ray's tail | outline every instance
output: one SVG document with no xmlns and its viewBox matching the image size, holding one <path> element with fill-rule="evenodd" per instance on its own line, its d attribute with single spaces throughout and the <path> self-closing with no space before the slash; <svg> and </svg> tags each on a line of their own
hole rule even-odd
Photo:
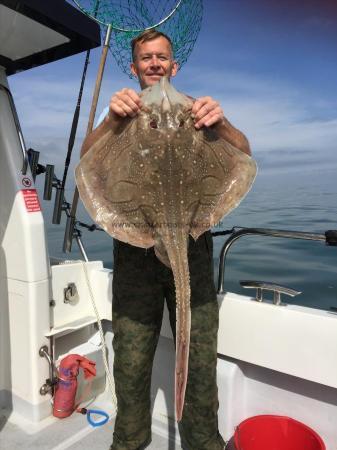
<svg viewBox="0 0 337 450">
<path fill-rule="evenodd" d="M 188 234 L 182 229 L 177 229 L 174 234 L 174 238 L 167 241 L 165 245 L 170 262 L 174 277 L 176 293 L 176 351 L 175 374 L 175 397 L 176 419 L 179 423 L 182 417 L 187 382 L 190 339 L 191 318 L 190 297 L 190 281 L 188 261 Z"/>
</svg>

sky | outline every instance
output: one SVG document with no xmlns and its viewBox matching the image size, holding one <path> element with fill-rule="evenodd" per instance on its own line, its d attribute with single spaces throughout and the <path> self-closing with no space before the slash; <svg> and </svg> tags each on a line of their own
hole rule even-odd
<svg viewBox="0 0 337 450">
<path fill-rule="evenodd" d="M 337 0 L 204 0 L 204 10 L 201 29 L 190 57 L 172 81 L 177 89 L 194 97 L 209 95 L 220 103 L 227 119 L 247 136 L 258 167 L 258 175 L 251 191 L 239 207 L 229 218 L 235 225 L 272 227 L 308 231 L 320 231 L 336 227 L 337 163 Z M 58 177 L 62 177 L 72 119 L 76 104 L 85 57 L 84 53 L 11 76 L 9 80 L 27 146 L 39 150 L 41 163 L 55 164 Z M 101 52 L 100 48 L 92 51 L 83 97 L 78 131 L 66 186 L 66 196 L 69 201 L 72 197 L 74 185 L 73 169 L 79 159 L 79 151 L 85 134 L 94 86 Z M 139 91 L 137 83 L 122 72 L 109 51 L 97 111 L 97 115 L 107 105 L 113 93 L 127 86 Z M 53 203 L 43 202 L 52 254 L 58 255 L 63 241 L 63 229 L 49 224 Z M 101 246 L 102 258 L 111 261 L 110 241 L 107 237 Z M 86 233 L 86 246 L 94 254 L 98 238 Z M 39 183 L 43 187 L 43 180 L 40 176 Z"/>
<path fill-rule="evenodd" d="M 220 102 L 225 115 L 231 123 L 245 133 L 262 171 L 267 170 L 280 163 L 280 167 L 295 167 L 301 160 L 322 162 L 325 157 L 336 164 L 337 114 L 337 1 L 326 0 L 204 0 L 204 11 L 201 29 L 190 57 L 173 81 L 177 89 L 196 97 L 208 95 Z M 41 151 L 41 162 L 55 162 L 60 168 L 61 175 L 85 57 L 84 53 L 15 75 L 9 78 L 27 145 Z M 109 51 L 98 107 L 98 113 L 107 105 L 111 94 L 124 87 L 130 87 L 139 91 L 136 81 L 130 79 L 122 72 Z M 85 133 L 101 49 L 95 49 L 92 54 L 82 102 L 80 123 L 72 163 L 77 162 L 79 155 L 79 149 Z"/>
</svg>

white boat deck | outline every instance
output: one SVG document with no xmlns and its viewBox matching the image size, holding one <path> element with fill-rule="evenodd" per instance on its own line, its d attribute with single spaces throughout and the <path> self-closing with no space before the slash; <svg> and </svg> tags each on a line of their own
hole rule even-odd
<svg viewBox="0 0 337 450">
<path fill-rule="evenodd" d="M 112 419 L 104 425 L 96 428 L 87 423 L 86 416 L 75 413 L 66 419 L 45 419 L 49 424 L 42 430 L 24 430 L 14 423 L 7 421 L 6 416 L 0 416 L 0 448 L 4 449 L 17 450 L 21 449 L 30 450 L 74 450 L 85 449 L 108 450 L 112 442 L 112 436 L 114 425 L 114 419 Z M 161 426 L 154 421 L 153 427 L 152 440 L 151 444 L 146 448 L 150 450 L 181 450 L 179 443 L 175 442 L 175 429 L 169 431 L 169 436 L 163 436 L 164 430 L 156 432 Z"/>
</svg>

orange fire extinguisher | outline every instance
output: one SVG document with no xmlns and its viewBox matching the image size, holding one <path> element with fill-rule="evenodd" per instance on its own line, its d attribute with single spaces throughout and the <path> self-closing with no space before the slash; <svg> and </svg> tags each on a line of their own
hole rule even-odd
<svg viewBox="0 0 337 450">
<path fill-rule="evenodd" d="M 77 377 L 79 372 L 79 368 L 83 368 L 85 379 L 93 378 L 96 374 L 95 362 L 77 354 L 71 354 L 62 359 L 58 371 L 58 379 L 54 396 L 53 413 L 54 416 L 60 418 L 64 418 L 69 416 L 76 410 L 75 399 L 77 388 Z"/>
</svg>

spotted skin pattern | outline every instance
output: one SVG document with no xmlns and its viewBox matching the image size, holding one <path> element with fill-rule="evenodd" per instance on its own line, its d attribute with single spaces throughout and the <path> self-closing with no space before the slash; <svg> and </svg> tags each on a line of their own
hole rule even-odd
<svg viewBox="0 0 337 450">
<path fill-rule="evenodd" d="M 196 239 L 235 207 L 249 190 L 256 175 L 256 164 L 251 158 L 222 139 L 211 129 L 196 130 L 191 115 L 192 99 L 178 92 L 164 76 L 159 83 L 142 91 L 141 95 L 143 107 L 137 117 L 125 119 L 117 130 L 108 132 L 92 146 L 82 159 L 76 170 L 76 180 L 82 201 L 92 218 L 112 236 L 131 245 L 146 248 L 154 247 L 155 253 L 159 260 L 172 269 L 176 292 L 176 355 L 175 390 L 176 420 L 180 421 L 182 417 L 187 382 L 191 326 L 190 289 L 190 280 L 187 254 L 189 234 Z"/>
</svg>

